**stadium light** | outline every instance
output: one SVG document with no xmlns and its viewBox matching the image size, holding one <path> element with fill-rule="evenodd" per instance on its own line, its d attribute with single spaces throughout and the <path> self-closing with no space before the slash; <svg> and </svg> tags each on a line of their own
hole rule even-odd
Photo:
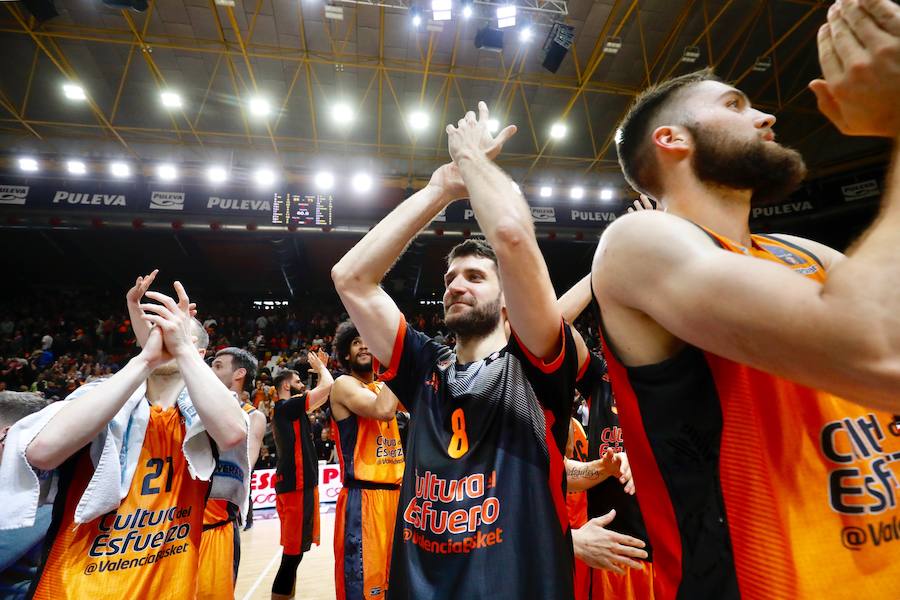
<svg viewBox="0 0 900 600">
<path fill-rule="evenodd" d="M 354 110 L 347 104 L 342 102 L 339 102 L 332 107 L 331 114 L 334 121 L 340 126 L 347 125 L 353 122 L 355 118 Z"/>
<path fill-rule="evenodd" d="M 605 201 L 611 201 L 614 197 L 614 191 L 610 188 L 603 188 L 600 192 L 600 200 Z"/>
<path fill-rule="evenodd" d="M 489 119 L 487 122 L 487 128 L 490 133 L 496 133 L 500 127 L 500 122 L 496 119 Z"/>
<path fill-rule="evenodd" d="M 36 172 L 40 169 L 38 163 L 35 159 L 27 157 L 23 157 L 25 158 L 20 158 L 18 162 L 20 170 L 27 172 Z"/>
<path fill-rule="evenodd" d="M 540 197 L 544 198 L 548 198 L 552 196 L 553 192 L 553 188 L 549 186 L 542 186 L 540 189 L 539 193 Z"/>
<path fill-rule="evenodd" d="M 275 181 L 276 175 L 271 169 L 265 168 L 261 168 L 254 172 L 254 179 L 257 185 L 261 187 L 267 187 L 272 185 Z"/>
<path fill-rule="evenodd" d="M 255 116 L 262 117 L 268 115 L 271 109 L 270 105 L 267 99 L 260 97 L 252 97 L 249 102 L 249 108 L 251 113 Z"/>
<path fill-rule="evenodd" d="M 75 160 L 67 161 L 67 170 L 69 174 L 76 175 L 84 175 L 87 171 L 85 163 Z"/>
<path fill-rule="evenodd" d="M 470 19 L 473 13 L 473 10 L 471 2 L 467 2 L 463 4 L 462 14 L 464 19 Z"/>
<path fill-rule="evenodd" d="M 334 176 L 331 172 L 323 172 L 316 173 L 314 180 L 315 186 L 321 190 L 326 191 L 332 189 L 335 181 Z"/>
<path fill-rule="evenodd" d="M 565 124 L 557 122 L 553 124 L 550 131 L 550 136 L 554 139 L 559 140 L 565 137 L 567 132 L 567 128 Z"/>
<path fill-rule="evenodd" d="M 370 190 L 373 184 L 371 176 L 365 173 L 358 173 L 352 177 L 352 188 L 358 193 L 364 193 Z"/>
<path fill-rule="evenodd" d="M 499 29 L 514 27 L 516 23 L 516 17 L 517 11 L 515 5 L 504 5 L 497 7 L 496 12 L 498 27 Z"/>
<path fill-rule="evenodd" d="M 519 40 L 524 43 L 529 42 L 533 37 L 533 31 L 530 27 L 526 27 L 520 31 L 519 36 Z"/>
<path fill-rule="evenodd" d="M 424 129 L 428 126 L 430 121 L 429 117 L 426 113 L 417 110 L 412 112 L 409 116 L 409 124 L 414 131 L 420 131 Z"/>
<path fill-rule="evenodd" d="M 110 164 L 110 172 L 114 177 L 119 178 L 125 178 L 131 175 L 131 171 L 129 165 L 125 163 L 121 162 L 114 162 Z"/>
<path fill-rule="evenodd" d="M 165 91 L 160 94 L 161 101 L 164 107 L 176 109 L 182 107 L 182 100 L 179 94 L 169 91 Z"/>
<path fill-rule="evenodd" d="M 157 172 L 158 176 L 161 180 L 167 181 L 171 181 L 177 179 L 177 171 L 174 165 L 168 164 L 163 164 L 158 166 Z"/>
<path fill-rule="evenodd" d="M 211 166 L 207 171 L 207 177 L 210 182 L 215 184 L 220 183 L 226 181 L 228 177 L 227 172 L 224 167 L 218 166 Z"/>
<path fill-rule="evenodd" d="M 75 100 L 80 101 L 86 100 L 86 95 L 84 90 L 82 86 L 75 84 L 67 83 L 63 85 L 63 90 L 65 97 L 71 100 Z"/>
<path fill-rule="evenodd" d="M 584 196 L 584 188 L 579 186 L 575 186 L 570 189 L 570 198 L 574 200 L 581 200 Z"/>
</svg>

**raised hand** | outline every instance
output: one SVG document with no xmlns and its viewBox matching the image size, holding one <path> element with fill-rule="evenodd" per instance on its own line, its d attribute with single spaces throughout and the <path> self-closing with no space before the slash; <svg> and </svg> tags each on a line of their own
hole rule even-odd
<svg viewBox="0 0 900 600">
<path fill-rule="evenodd" d="M 450 124 L 446 128 L 450 153 L 455 162 L 461 154 L 482 154 L 489 159 L 495 158 L 500 152 L 504 144 L 516 133 L 517 129 L 515 125 L 508 126 L 493 137 L 488 128 L 489 111 L 485 103 L 481 100 L 478 104 L 479 113 L 477 117 L 473 111 L 469 111 L 463 118 L 458 121 L 457 128 Z"/>
<path fill-rule="evenodd" d="M 824 78 L 812 81 L 809 86 L 816 96 L 820 111 L 843 133 L 850 135 L 863 135 L 895 138 L 900 136 L 900 104 L 897 99 L 900 94 L 900 6 L 889 0 L 838 0 L 828 11 L 827 23 L 820 28 L 818 35 L 819 58 Z"/>
<path fill-rule="evenodd" d="M 169 361 L 173 358 L 165 347 L 161 330 L 156 327 L 151 327 L 147 338 L 144 343 L 139 357 L 143 358 L 146 362 L 148 367 L 151 371 L 157 367 Z"/>
<path fill-rule="evenodd" d="M 126 301 L 129 303 L 138 304 L 155 279 L 159 271 L 158 269 L 154 269 L 150 274 L 143 276 L 138 276 L 135 281 L 135 285 L 126 292 Z"/>
<path fill-rule="evenodd" d="M 466 197 L 468 193 L 464 182 L 455 163 L 448 163 L 438 168 L 433 174 L 428 185 L 433 187 L 439 190 L 448 202 Z"/>
<path fill-rule="evenodd" d="M 631 206 L 627 208 L 626 212 L 631 213 L 646 210 L 660 210 L 665 211 L 660 202 L 652 199 L 646 195 L 640 193 L 639 199 L 634 201 Z"/>
<path fill-rule="evenodd" d="M 141 304 L 140 307 L 143 312 L 142 318 L 149 323 L 159 328 L 167 351 L 176 357 L 185 353 L 198 351 L 194 345 L 194 337 L 191 331 L 192 318 L 189 298 L 180 282 L 176 281 L 174 286 L 178 299 L 177 304 L 173 298 L 157 292 L 147 291 L 145 295 L 160 304 Z"/>
</svg>

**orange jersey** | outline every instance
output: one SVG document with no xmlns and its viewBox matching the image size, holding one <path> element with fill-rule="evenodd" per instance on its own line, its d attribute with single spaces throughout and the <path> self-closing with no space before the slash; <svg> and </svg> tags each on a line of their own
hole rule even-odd
<svg viewBox="0 0 900 600">
<path fill-rule="evenodd" d="M 402 479 L 405 464 L 396 417 L 386 421 L 361 417 L 351 413 L 349 417 L 335 422 L 338 433 L 336 440 L 343 482 L 360 481 L 393 485 L 399 485 Z M 378 395 L 383 385 L 381 382 L 373 382 L 365 386 Z"/>
<path fill-rule="evenodd" d="M 33 598 L 52 600 L 67 598 L 82 599 L 152 598 L 158 600 L 194 597 L 197 585 L 196 575 L 204 509 L 209 483 L 191 478 L 182 449 L 184 422 L 176 406 L 163 411 L 158 407 L 151 407 L 149 421 L 137 468 L 129 491 L 118 510 L 81 525 L 74 524 L 74 510 L 93 473 L 91 458 L 87 447 L 64 463 L 60 472 L 60 486 L 54 518 L 46 540 L 50 550 Z"/>
<path fill-rule="evenodd" d="M 900 426 L 896 417 L 690 347 L 661 364 L 627 368 L 605 347 L 624 431 L 632 442 L 630 456 L 642 511 L 654 551 L 656 598 L 705 597 L 708 590 L 720 598 L 900 598 L 900 507 Z M 781 264 L 821 284 L 827 277 L 822 263 L 808 251 L 770 236 L 754 235 L 752 247 L 745 248 L 721 236 L 707 232 L 722 249 Z"/>
</svg>

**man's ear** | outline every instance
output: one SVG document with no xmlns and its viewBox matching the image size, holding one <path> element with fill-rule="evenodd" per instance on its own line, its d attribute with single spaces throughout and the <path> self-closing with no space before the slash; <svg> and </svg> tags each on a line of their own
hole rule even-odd
<svg viewBox="0 0 900 600">
<path fill-rule="evenodd" d="M 653 131 L 652 138 L 653 144 L 656 149 L 665 153 L 675 156 L 689 153 L 693 147 L 693 139 L 688 130 L 680 126 L 660 126 Z"/>
</svg>

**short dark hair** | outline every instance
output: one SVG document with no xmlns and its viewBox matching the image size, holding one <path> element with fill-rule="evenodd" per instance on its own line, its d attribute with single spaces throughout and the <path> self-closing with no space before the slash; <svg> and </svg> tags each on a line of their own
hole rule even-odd
<svg viewBox="0 0 900 600">
<path fill-rule="evenodd" d="M 616 131 L 616 146 L 619 162 L 626 181 L 637 191 L 657 198 L 662 192 L 657 159 L 650 138 L 653 131 L 658 127 L 665 124 L 659 121 L 665 109 L 669 109 L 680 92 L 693 85 L 705 81 L 721 81 L 714 73 L 710 67 L 704 69 L 669 79 L 646 89 L 637 96 Z"/>
<path fill-rule="evenodd" d="M 299 377 L 300 375 L 298 371 L 291 369 L 283 369 L 274 379 L 273 384 L 276 389 L 279 389 L 283 382 L 291 379 L 295 375 Z"/>
<path fill-rule="evenodd" d="M 338 325 L 335 335 L 334 342 L 338 360 L 343 368 L 348 371 L 350 370 L 349 362 L 345 357 L 349 355 L 353 340 L 360 336 L 357 328 L 350 320 L 346 320 Z"/>
<path fill-rule="evenodd" d="M 489 259 L 494 263 L 495 269 L 499 268 L 497 256 L 490 244 L 482 238 L 470 238 L 458 244 L 452 248 L 447 256 L 447 266 L 455 259 L 468 256 L 476 256 Z"/>
<path fill-rule="evenodd" d="M 10 426 L 25 417 L 41 410 L 46 407 L 49 403 L 47 399 L 37 393 L 8 391 L 0 391 L 0 427 Z"/>
<path fill-rule="evenodd" d="M 243 349 L 236 347 L 227 347 L 215 353 L 215 357 L 226 355 L 231 356 L 233 369 L 245 368 L 247 374 L 244 380 L 244 389 L 252 389 L 258 369 L 258 361 L 251 353 Z"/>
</svg>

